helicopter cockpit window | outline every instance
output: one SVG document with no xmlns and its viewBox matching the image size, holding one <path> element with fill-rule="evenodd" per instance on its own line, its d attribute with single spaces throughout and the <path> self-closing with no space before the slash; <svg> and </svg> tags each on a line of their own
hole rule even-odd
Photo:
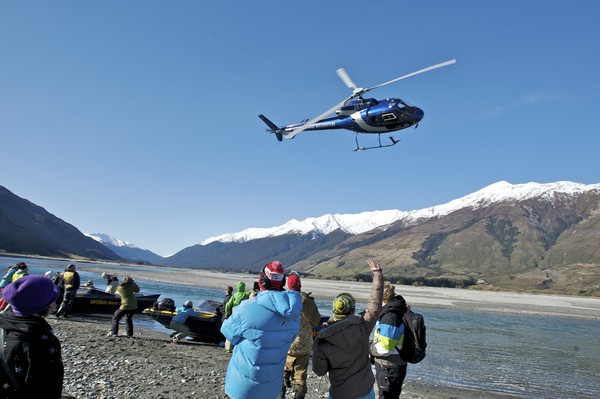
<svg viewBox="0 0 600 399">
<path fill-rule="evenodd" d="M 397 107 L 397 108 L 401 109 L 409 106 L 404 102 L 402 100 L 398 100 Z"/>
<path fill-rule="evenodd" d="M 392 121 L 397 119 L 396 115 L 393 113 L 387 113 L 382 115 L 382 118 L 384 122 Z"/>
</svg>

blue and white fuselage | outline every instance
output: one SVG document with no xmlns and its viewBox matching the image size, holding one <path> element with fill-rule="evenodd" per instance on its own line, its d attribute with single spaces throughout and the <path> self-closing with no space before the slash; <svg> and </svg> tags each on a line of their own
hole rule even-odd
<svg viewBox="0 0 600 399">
<path fill-rule="evenodd" d="M 280 128 L 280 132 L 285 136 L 290 133 L 301 127 L 305 130 L 321 130 L 344 129 L 353 131 L 359 133 L 371 133 L 376 134 L 387 133 L 407 128 L 416 125 L 422 120 L 424 113 L 420 108 L 408 105 L 398 98 L 390 98 L 383 100 L 378 100 L 372 99 L 354 99 L 349 101 L 336 112 L 337 116 L 320 120 L 308 126 L 304 126 L 304 123 L 288 125 Z"/>
</svg>

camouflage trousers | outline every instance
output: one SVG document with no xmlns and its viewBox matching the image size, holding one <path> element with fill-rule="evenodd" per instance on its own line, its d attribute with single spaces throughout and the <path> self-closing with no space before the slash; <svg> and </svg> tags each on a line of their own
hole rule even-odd
<svg viewBox="0 0 600 399">
<path fill-rule="evenodd" d="M 292 356 L 288 355 L 286 359 L 286 362 L 284 370 L 284 382 L 283 391 L 287 388 L 292 388 L 294 399 L 303 399 L 307 391 L 307 386 L 306 382 L 307 378 L 309 361 L 309 355 Z"/>
</svg>

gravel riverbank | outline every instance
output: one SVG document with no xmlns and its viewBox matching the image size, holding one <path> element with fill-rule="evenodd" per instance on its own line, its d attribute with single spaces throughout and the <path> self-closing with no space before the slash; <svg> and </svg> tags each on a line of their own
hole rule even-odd
<svg viewBox="0 0 600 399">
<path fill-rule="evenodd" d="M 68 319 L 57 319 L 51 316 L 48 320 L 62 344 L 65 378 L 63 395 L 79 399 L 114 399 L 147 398 L 176 399 L 180 398 L 227 399 L 223 389 L 226 371 L 230 356 L 222 347 L 188 341 L 178 345 L 170 344 L 168 334 L 146 329 L 137 328 L 133 338 L 106 336 L 110 322 L 109 318 L 97 319 L 73 316 Z M 411 384 L 405 386 L 402 399 L 444 399 L 459 398 L 470 399 L 481 398 L 498 399 L 515 397 L 435 385 Z M 325 377 L 319 377 L 310 371 L 308 381 L 308 392 L 306 399 L 326 398 L 328 381 Z M 147 316 L 135 315 L 134 320 Z"/>
</svg>

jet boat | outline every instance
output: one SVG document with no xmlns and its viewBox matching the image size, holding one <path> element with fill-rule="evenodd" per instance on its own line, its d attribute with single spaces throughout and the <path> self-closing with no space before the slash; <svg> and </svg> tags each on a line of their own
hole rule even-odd
<svg viewBox="0 0 600 399">
<path fill-rule="evenodd" d="M 70 313 L 79 314 L 101 314 L 114 313 L 120 305 L 121 301 L 120 296 L 116 294 L 110 294 L 98 289 L 87 287 L 80 287 L 77 292 L 73 306 Z M 138 306 L 136 313 L 142 313 L 143 309 L 150 307 L 158 300 L 160 294 L 148 294 L 140 292 L 135 295 Z M 58 299 L 57 304 L 61 302 L 63 297 L 62 292 Z"/>
<path fill-rule="evenodd" d="M 194 310 L 201 313 L 199 316 L 191 316 L 186 320 L 186 324 L 191 330 L 189 337 L 195 341 L 217 344 L 226 340 L 220 331 L 222 315 L 220 311 L 221 302 L 207 300 L 194 307 Z M 168 310 L 162 310 L 155 307 L 145 308 L 142 313 L 148 315 L 164 326 L 170 329 L 170 323 L 172 319 L 179 312 Z"/>
</svg>

